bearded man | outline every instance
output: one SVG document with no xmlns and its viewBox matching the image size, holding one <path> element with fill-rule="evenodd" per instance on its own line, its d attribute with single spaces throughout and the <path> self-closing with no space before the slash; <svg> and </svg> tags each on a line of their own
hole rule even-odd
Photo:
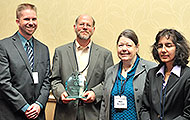
<svg viewBox="0 0 190 120">
<path fill-rule="evenodd" d="M 74 29 L 76 33 L 76 39 L 72 42 L 57 48 L 56 48 L 53 60 L 51 83 L 52 91 L 57 101 L 54 118 L 56 120 L 61 120 L 65 119 L 72 120 L 99 120 L 99 114 L 102 97 L 102 87 L 106 71 L 109 67 L 113 65 L 112 55 L 110 51 L 92 42 L 91 37 L 95 30 L 95 21 L 91 16 L 87 15 L 81 15 L 77 17 L 75 22 Z M 77 98 L 67 97 L 70 95 L 67 91 L 67 82 L 71 75 L 76 72 L 80 73 L 80 77 L 86 82 L 86 90 L 82 94 L 82 98 Z"/>
</svg>

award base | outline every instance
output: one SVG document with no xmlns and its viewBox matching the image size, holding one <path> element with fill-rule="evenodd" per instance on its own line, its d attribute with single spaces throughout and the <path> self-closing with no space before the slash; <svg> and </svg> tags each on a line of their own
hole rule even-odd
<svg viewBox="0 0 190 120">
<path fill-rule="evenodd" d="M 86 98 L 88 97 L 76 96 L 69 96 L 67 97 L 65 98 Z"/>
</svg>

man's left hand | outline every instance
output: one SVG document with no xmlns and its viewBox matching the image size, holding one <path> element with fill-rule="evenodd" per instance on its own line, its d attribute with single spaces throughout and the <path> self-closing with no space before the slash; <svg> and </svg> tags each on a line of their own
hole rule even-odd
<svg viewBox="0 0 190 120">
<path fill-rule="evenodd" d="M 34 103 L 35 104 L 30 105 L 28 109 L 26 110 L 25 114 L 28 119 L 36 119 L 38 116 L 41 110 L 40 106 L 38 104 Z"/>
<path fill-rule="evenodd" d="M 84 103 L 90 103 L 94 102 L 95 98 L 95 93 L 92 91 L 86 91 L 83 95 L 83 97 L 87 97 L 85 98 L 81 98 L 81 101 L 82 99 Z"/>
</svg>

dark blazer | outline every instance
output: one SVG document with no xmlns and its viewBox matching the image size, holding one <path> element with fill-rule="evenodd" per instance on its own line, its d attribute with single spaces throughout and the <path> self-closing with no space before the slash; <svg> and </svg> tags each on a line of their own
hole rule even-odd
<svg viewBox="0 0 190 120">
<path fill-rule="evenodd" d="M 44 120 L 45 116 L 44 112 L 46 103 L 48 99 L 50 86 L 49 78 L 50 72 L 50 65 L 49 52 L 47 46 L 46 46 L 34 38 L 33 40 L 34 46 L 34 70 L 32 71 L 38 72 L 38 77 L 39 83 L 34 85 L 33 80 L 32 73 L 27 56 L 27 54 L 24 49 L 20 39 L 19 38 L 18 33 L 17 33 L 12 36 L 8 38 L 4 39 L 0 41 L 0 120 L 21 120 L 26 119 L 24 114 L 25 113 L 21 111 L 21 108 L 26 104 L 32 104 L 36 102 L 34 101 L 37 101 L 42 104 L 44 109 L 42 109 L 40 113 L 38 118 L 35 120 Z"/>
<path fill-rule="evenodd" d="M 165 95 L 164 112 L 164 119 L 162 120 L 189 120 L 190 118 L 190 68 L 186 66 L 181 69 L 181 77 L 179 77 L 172 73 L 171 74 L 167 84 Z M 140 114 L 141 120 L 160 120 L 161 107 L 160 103 L 163 104 L 160 99 L 162 84 L 163 77 L 161 74 L 157 75 L 156 74 L 160 67 L 156 67 L 156 68 L 151 69 L 148 73 L 145 85 L 145 87 L 143 95 L 142 106 Z"/>
<path fill-rule="evenodd" d="M 142 95 L 144 87 L 145 80 L 146 78 L 146 74 L 147 74 L 149 69 L 156 66 L 156 64 L 152 62 L 144 60 L 140 58 L 140 60 L 137 66 L 133 81 L 133 85 L 135 101 L 136 108 L 137 114 L 140 109 L 141 105 Z M 110 100 L 111 92 L 117 76 L 119 67 L 119 64 L 116 64 L 108 69 L 106 73 L 105 81 L 104 82 L 103 99 L 101 106 L 100 115 L 100 119 L 103 120 L 110 120 Z"/>
<path fill-rule="evenodd" d="M 73 50 L 73 43 L 70 43 L 63 46 L 56 48 L 54 57 L 53 61 L 52 74 L 51 80 L 54 80 L 51 82 L 52 90 L 53 94 L 57 100 L 54 119 L 57 120 L 62 120 L 63 118 L 69 120 L 76 120 L 78 108 L 78 100 L 74 101 L 71 101 L 71 102 L 67 104 L 63 104 L 61 100 L 60 102 L 60 97 L 63 92 L 65 92 L 65 83 L 68 79 L 72 72 L 74 72 L 77 68 L 77 67 Z M 104 81 L 105 73 L 108 67 L 112 66 L 113 65 L 113 61 L 111 52 L 104 48 L 92 43 L 91 51 L 90 62 L 87 73 L 87 78 L 88 90 L 92 90 L 95 92 L 96 96 L 96 100 L 92 103 L 85 104 L 83 105 L 84 111 L 85 120 L 98 120 L 99 116 L 99 112 L 102 98 L 102 89 L 103 85 L 102 82 Z"/>
</svg>

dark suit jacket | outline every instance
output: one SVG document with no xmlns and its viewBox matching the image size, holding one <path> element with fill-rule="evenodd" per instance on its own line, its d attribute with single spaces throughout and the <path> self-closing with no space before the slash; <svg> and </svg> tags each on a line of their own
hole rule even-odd
<svg viewBox="0 0 190 120">
<path fill-rule="evenodd" d="M 25 113 L 21 111 L 21 108 L 26 104 L 32 104 L 36 101 L 40 102 L 43 106 L 45 108 L 46 103 L 48 99 L 49 93 L 50 84 L 49 81 L 50 69 L 50 65 L 49 52 L 47 46 L 46 46 L 34 38 L 33 40 L 34 46 L 34 70 L 32 71 L 38 72 L 38 76 L 39 82 L 38 84 L 34 84 L 33 81 L 32 73 L 27 56 L 27 54 L 24 49 L 20 39 L 19 38 L 18 33 L 17 33 L 12 36 L 3 40 L 0 41 L 0 106 L 0 120 L 21 120 L 26 119 L 24 114 Z M 45 118 L 44 110 L 42 109 L 39 116 L 36 120 L 44 120 Z"/>
<path fill-rule="evenodd" d="M 61 100 L 60 102 L 60 97 L 63 92 L 65 92 L 65 83 L 68 79 L 72 72 L 74 72 L 77 68 L 77 67 L 73 50 L 73 43 L 69 43 L 56 49 L 53 61 L 52 73 L 52 77 L 50 78 L 53 80 L 51 84 L 52 88 L 52 91 L 57 101 L 55 112 L 55 117 L 53 117 L 57 120 L 62 120 L 63 118 L 69 120 L 76 120 L 78 108 L 78 100 L 74 101 L 71 102 L 67 104 L 63 104 Z M 85 120 L 98 120 L 100 107 L 102 96 L 102 83 L 104 79 L 107 68 L 113 65 L 112 55 L 110 51 L 93 43 L 92 44 L 90 60 L 90 63 L 88 68 L 87 77 L 88 90 L 92 90 L 96 93 L 96 98 L 95 102 L 83 105 L 84 111 Z"/>
<path fill-rule="evenodd" d="M 168 81 L 165 94 L 164 114 L 164 120 L 189 120 L 190 118 L 190 68 L 186 66 L 187 67 L 182 68 L 181 71 L 181 77 L 179 77 L 172 73 Z M 160 67 L 156 67 L 156 68 L 151 69 L 148 73 L 145 85 L 145 89 L 144 89 L 142 106 L 140 114 L 141 114 L 141 120 L 150 120 L 148 119 L 155 120 L 159 120 L 160 114 L 161 112 L 160 99 L 162 84 L 163 77 L 161 74 L 157 75 L 156 74 Z"/>
<path fill-rule="evenodd" d="M 140 110 L 142 97 L 146 75 L 149 69 L 156 66 L 156 64 L 152 62 L 144 60 L 145 59 L 140 58 L 140 60 L 137 66 L 133 81 L 133 87 L 134 91 L 135 103 L 137 114 L 139 117 L 138 112 Z M 119 67 L 119 63 L 111 67 L 107 70 L 104 83 L 103 96 L 102 105 L 101 103 L 100 118 L 102 120 L 110 120 L 110 101 L 111 92 L 117 76 Z"/>
</svg>

